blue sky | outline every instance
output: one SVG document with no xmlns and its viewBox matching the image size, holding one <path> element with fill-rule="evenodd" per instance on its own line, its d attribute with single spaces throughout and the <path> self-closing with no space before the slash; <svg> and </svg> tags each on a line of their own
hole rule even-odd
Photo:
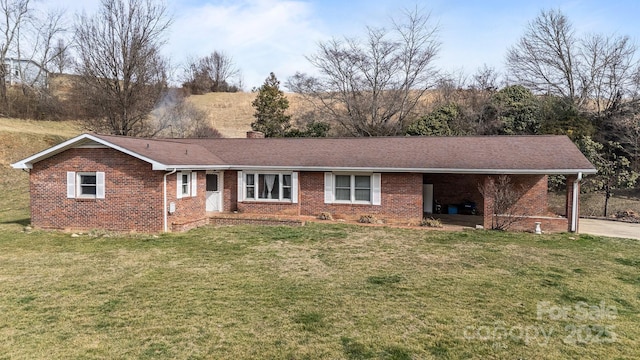
<svg viewBox="0 0 640 360">
<path fill-rule="evenodd" d="M 627 35 L 640 42 L 640 26 L 637 19 L 640 14 L 640 0 L 571 0 L 561 1 L 539 0 L 488 0 L 482 1 L 444 0 L 422 1 L 397 0 L 393 1 L 375 0 L 306 0 L 170 0 L 166 2 L 174 18 L 174 23 L 168 36 L 165 52 L 177 68 L 190 56 L 204 56 L 215 50 L 222 50 L 232 57 L 242 72 L 245 91 L 261 84 L 272 70 L 282 82 L 297 71 L 314 72 L 304 57 L 317 49 L 317 42 L 335 37 L 360 35 L 366 25 L 379 26 L 388 25 L 390 16 L 397 15 L 404 8 L 420 7 L 431 13 L 432 21 L 439 23 L 442 48 L 435 65 L 446 72 L 461 71 L 470 74 L 484 64 L 502 70 L 507 49 L 521 36 L 527 23 L 537 15 L 541 9 L 559 8 L 568 16 L 579 33 L 599 33 Z M 100 0 L 71 1 L 67 0 L 45 0 L 37 6 L 52 6 L 65 8 L 71 13 L 84 10 L 92 13 L 98 6 Z"/>
</svg>

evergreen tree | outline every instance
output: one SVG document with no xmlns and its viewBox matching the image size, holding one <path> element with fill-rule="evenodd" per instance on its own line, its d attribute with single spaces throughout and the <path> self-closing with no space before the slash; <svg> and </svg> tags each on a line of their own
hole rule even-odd
<svg viewBox="0 0 640 360">
<path fill-rule="evenodd" d="M 284 114 L 289 106 L 288 100 L 278 86 L 280 83 L 272 71 L 269 76 L 258 90 L 257 98 L 251 104 L 256 110 L 254 114 L 256 121 L 251 124 L 252 130 L 263 132 L 266 137 L 285 137 L 291 126 L 290 120 L 291 116 Z"/>
</svg>

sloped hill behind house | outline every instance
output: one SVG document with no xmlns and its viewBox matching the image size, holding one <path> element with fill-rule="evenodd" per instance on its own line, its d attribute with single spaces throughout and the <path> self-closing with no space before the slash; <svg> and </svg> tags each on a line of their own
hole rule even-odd
<svg viewBox="0 0 640 360">
<path fill-rule="evenodd" d="M 29 223 L 29 212 L 28 173 L 11 168 L 10 164 L 61 142 L 81 133 L 83 129 L 75 122 L 67 122 L 33 121 L 14 119 L 0 118 L 0 195 L 0 228 L 11 226 L 25 225 Z"/>
<path fill-rule="evenodd" d="M 256 97 L 256 93 L 246 92 L 240 92 L 236 93 L 209 93 L 201 95 L 192 95 L 187 98 L 188 101 L 208 113 L 212 126 L 222 133 L 224 137 L 237 138 L 246 136 L 246 132 L 251 130 L 251 123 L 256 120 L 253 115 L 255 111 L 251 104 Z M 286 96 L 290 103 L 290 113 L 292 114 L 305 109 L 306 105 L 303 100 L 299 95 L 292 93 L 287 93 Z"/>
</svg>

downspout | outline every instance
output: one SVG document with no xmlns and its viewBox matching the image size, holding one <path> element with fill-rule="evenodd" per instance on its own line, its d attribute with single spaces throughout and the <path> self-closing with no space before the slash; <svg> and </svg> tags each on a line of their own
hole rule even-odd
<svg viewBox="0 0 640 360">
<path fill-rule="evenodd" d="M 164 223 L 163 221 L 164 227 L 164 232 L 168 232 L 168 219 L 167 198 L 167 176 L 168 176 L 177 172 L 177 169 L 174 168 L 172 171 L 164 174 L 163 185 L 163 203 Z"/>
<path fill-rule="evenodd" d="M 579 193 L 578 195 L 579 189 L 579 183 L 582 179 L 582 172 L 578 172 L 577 178 L 573 183 L 572 210 L 571 229 L 572 233 L 577 231 L 577 224 L 579 216 L 578 213 L 579 210 L 578 205 Z"/>
</svg>

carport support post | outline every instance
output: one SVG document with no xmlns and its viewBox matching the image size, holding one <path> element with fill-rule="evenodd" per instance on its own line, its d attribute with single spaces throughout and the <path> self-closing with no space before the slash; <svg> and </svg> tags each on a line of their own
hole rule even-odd
<svg viewBox="0 0 640 360">
<path fill-rule="evenodd" d="M 576 175 L 568 175 L 566 181 L 566 214 L 568 225 L 568 232 L 578 232 L 579 204 L 580 181 Z M 575 212 L 575 219 L 574 216 L 574 210 Z"/>
<path fill-rule="evenodd" d="M 493 229 L 494 211 L 494 203 L 493 194 L 489 191 L 485 191 L 483 195 L 483 225 L 484 229 Z M 495 180 L 490 176 L 485 176 L 483 187 L 487 189 L 493 188 L 491 183 Z"/>
</svg>

